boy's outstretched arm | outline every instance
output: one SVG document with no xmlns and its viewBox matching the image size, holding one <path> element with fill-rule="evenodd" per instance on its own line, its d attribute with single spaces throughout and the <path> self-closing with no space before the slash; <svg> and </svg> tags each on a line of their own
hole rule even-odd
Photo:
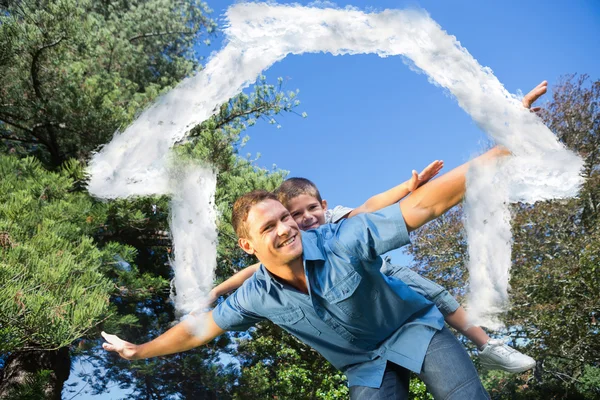
<svg viewBox="0 0 600 400">
<path fill-rule="evenodd" d="M 420 173 L 417 173 L 414 169 L 412 172 L 412 177 L 408 180 L 397 186 L 384 192 L 378 194 L 368 199 L 365 203 L 351 211 L 346 217 L 349 218 L 364 213 L 374 212 L 393 204 L 396 203 L 413 191 L 437 175 L 443 167 L 443 161 L 436 160 L 430 164 Z"/>
<path fill-rule="evenodd" d="M 104 350 L 117 352 L 123 358 L 130 360 L 148 358 L 182 352 L 199 346 L 207 343 L 224 332 L 214 321 L 211 311 L 196 318 L 202 319 L 202 331 L 201 336 L 196 336 L 192 334 L 191 322 L 186 320 L 178 324 L 152 341 L 139 345 L 127 342 L 114 335 L 112 335 L 102 332 L 102 336 L 106 341 L 103 345 Z"/>
<path fill-rule="evenodd" d="M 400 205 L 407 227 L 409 231 L 414 230 L 428 222 L 438 217 L 460 202 L 465 193 L 466 187 L 466 174 L 472 162 L 488 162 L 496 158 L 511 154 L 508 150 L 500 146 L 496 146 L 487 152 L 473 160 L 458 167 L 414 191 L 410 197 L 404 201 L 400 203 Z M 543 81 L 525 96 L 522 101 L 524 107 L 530 109 L 532 104 L 547 91 L 547 82 Z M 531 111 L 537 111 L 536 107 Z"/>
<path fill-rule="evenodd" d="M 215 301 L 220 297 L 237 289 L 259 269 L 260 263 L 256 263 L 243 269 L 239 271 L 229 278 L 211 290 L 209 294 L 209 303 L 213 303 Z"/>
</svg>

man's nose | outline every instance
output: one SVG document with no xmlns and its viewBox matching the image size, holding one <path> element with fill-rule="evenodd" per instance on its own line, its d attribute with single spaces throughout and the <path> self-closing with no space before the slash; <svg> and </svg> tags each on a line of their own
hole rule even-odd
<svg viewBox="0 0 600 400">
<path fill-rule="evenodd" d="M 278 224 L 278 235 L 281 236 L 289 234 L 291 229 L 289 226 L 281 221 Z"/>
</svg>

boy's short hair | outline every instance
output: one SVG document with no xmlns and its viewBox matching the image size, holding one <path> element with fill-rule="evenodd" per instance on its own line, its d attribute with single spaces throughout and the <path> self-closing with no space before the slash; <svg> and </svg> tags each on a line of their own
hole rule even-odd
<svg viewBox="0 0 600 400">
<path fill-rule="evenodd" d="M 232 218 L 232 225 L 236 233 L 239 238 L 249 238 L 249 230 L 247 224 L 246 224 L 249 212 L 253 206 L 266 200 L 273 200 L 278 201 L 277 197 L 274 193 L 264 190 L 254 190 L 239 197 L 233 205 Z"/>
<path fill-rule="evenodd" d="M 289 204 L 289 201 L 302 194 L 311 196 L 317 199 L 321 204 L 322 199 L 318 189 L 313 182 L 305 178 L 297 177 L 292 177 L 283 182 L 275 192 L 279 201 L 287 208 Z"/>
</svg>

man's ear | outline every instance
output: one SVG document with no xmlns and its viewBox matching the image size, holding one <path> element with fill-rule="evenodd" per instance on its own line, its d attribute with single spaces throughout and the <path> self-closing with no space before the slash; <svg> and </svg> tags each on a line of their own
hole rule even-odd
<svg viewBox="0 0 600 400">
<path fill-rule="evenodd" d="M 322 200 L 321 205 L 324 211 L 325 210 L 326 212 L 328 204 L 326 200 Z"/>
<path fill-rule="evenodd" d="M 242 250 L 248 254 L 252 255 L 256 254 L 252 244 L 249 239 L 245 238 L 239 238 L 238 241 L 239 246 L 243 249 Z"/>
</svg>

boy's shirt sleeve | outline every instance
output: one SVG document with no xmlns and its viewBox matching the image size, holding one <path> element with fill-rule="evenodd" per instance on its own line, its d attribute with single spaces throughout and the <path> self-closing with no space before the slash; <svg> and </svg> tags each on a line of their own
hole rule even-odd
<svg viewBox="0 0 600 400">
<path fill-rule="evenodd" d="M 353 211 L 353 208 L 346 207 L 342 206 L 337 206 L 332 209 L 326 210 L 325 215 L 325 223 L 337 223 L 346 217 L 349 213 Z"/>
<path fill-rule="evenodd" d="M 365 213 L 343 221 L 339 224 L 334 234 L 334 243 L 352 255 L 362 260 L 368 261 L 372 261 L 391 250 L 399 248 L 410 243 L 410 237 L 399 206 L 396 203 L 385 208 L 373 213 Z"/>
<path fill-rule="evenodd" d="M 249 284 L 244 284 L 237 290 L 221 303 L 216 306 L 213 311 L 213 317 L 216 324 L 222 329 L 228 331 L 245 331 L 257 323 L 266 319 L 253 311 L 252 300 L 252 291 L 253 285 Z"/>
</svg>

